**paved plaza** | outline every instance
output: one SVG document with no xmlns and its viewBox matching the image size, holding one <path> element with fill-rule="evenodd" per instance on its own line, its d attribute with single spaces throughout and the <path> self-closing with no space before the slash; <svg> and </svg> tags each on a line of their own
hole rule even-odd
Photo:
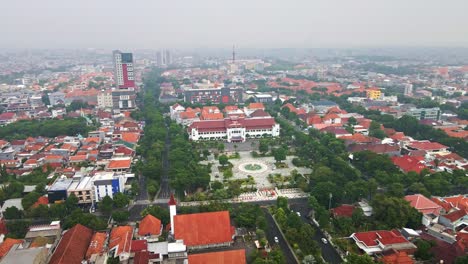
<svg viewBox="0 0 468 264">
<path fill-rule="evenodd" d="M 229 180 L 242 179 L 247 179 L 249 175 L 253 177 L 256 183 L 257 189 L 275 188 L 268 180 L 268 174 L 279 174 L 283 176 L 290 176 L 292 170 L 296 169 L 301 174 L 311 174 L 311 169 L 303 167 L 297 167 L 291 163 L 294 156 L 288 156 L 284 162 L 289 168 L 276 168 L 274 157 L 263 157 L 253 158 L 250 152 L 246 151 L 239 151 L 240 158 L 236 159 L 229 159 L 229 161 L 233 166 L 232 170 L 233 172 L 233 177 Z M 213 163 L 211 174 L 211 181 L 223 181 L 223 174 L 218 171 L 219 162 L 211 156 L 207 161 Z"/>
</svg>

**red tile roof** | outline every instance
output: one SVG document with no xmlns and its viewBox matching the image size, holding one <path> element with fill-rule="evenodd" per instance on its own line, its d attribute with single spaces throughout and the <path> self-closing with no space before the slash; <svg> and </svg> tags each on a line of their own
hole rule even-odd
<svg viewBox="0 0 468 264">
<path fill-rule="evenodd" d="M 357 239 L 363 243 L 368 247 L 377 246 L 379 242 L 384 245 L 388 245 L 404 243 L 408 243 L 408 242 L 398 231 L 394 230 L 390 231 L 383 230 L 381 231 L 377 231 L 359 232 L 354 234 Z"/>
<path fill-rule="evenodd" d="M 424 161 L 424 157 L 416 157 L 406 155 L 399 157 L 393 157 L 391 158 L 393 163 L 398 167 L 405 172 L 408 172 L 413 171 L 419 173 L 423 170 L 427 168 L 423 163 L 420 162 Z"/>
<path fill-rule="evenodd" d="M 355 206 L 351 205 L 344 204 L 342 205 L 337 207 L 330 210 L 335 217 L 351 217 L 355 209 Z"/>
<path fill-rule="evenodd" d="M 191 254 L 188 255 L 188 260 L 190 264 L 246 264 L 245 249 L 238 249 L 236 250 L 231 250 L 207 253 Z"/>
<path fill-rule="evenodd" d="M 122 137 L 122 140 L 127 142 L 134 143 L 138 143 L 140 137 L 140 133 L 138 132 L 123 132 L 121 133 Z"/>
<path fill-rule="evenodd" d="M 263 103 L 250 103 L 248 106 L 249 109 L 265 109 L 265 105 L 264 107 Z"/>
<path fill-rule="evenodd" d="M 48 197 L 44 196 L 40 196 L 36 202 L 32 205 L 32 208 L 35 208 L 39 206 L 40 205 L 48 205 L 49 203 Z"/>
<path fill-rule="evenodd" d="M 459 208 L 457 209 L 468 211 L 468 197 L 462 196 L 464 195 L 458 195 L 460 196 L 444 197 L 443 199 L 454 207 Z"/>
<path fill-rule="evenodd" d="M 414 142 L 411 142 L 408 146 L 415 149 L 428 151 L 431 150 L 447 149 L 448 147 L 437 142 L 423 141 L 418 141 Z"/>
<path fill-rule="evenodd" d="M 131 244 L 133 233 L 133 228 L 130 226 L 120 226 L 118 227 L 114 227 L 111 232 L 109 240 L 109 245 L 108 247 L 110 251 L 113 248 L 118 247 L 117 252 L 116 250 L 116 255 L 119 255 L 124 252 L 130 252 Z"/>
<path fill-rule="evenodd" d="M 458 220 L 468 214 L 467 213 L 467 212 L 463 210 L 460 210 L 447 214 L 443 216 L 452 222 L 454 222 Z"/>
<path fill-rule="evenodd" d="M 62 237 L 49 262 L 49 264 L 81 264 L 81 262 L 84 258 L 91 240 L 93 232 L 92 230 L 80 224 L 77 224 L 72 228 L 67 231 Z"/>
<path fill-rule="evenodd" d="M 149 252 L 147 251 L 139 251 L 141 252 L 136 252 L 134 258 L 133 263 L 136 264 L 148 264 L 150 259 Z"/>
<path fill-rule="evenodd" d="M 88 259 L 94 254 L 98 254 L 103 253 L 104 245 L 107 238 L 107 233 L 101 232 L 96 232 L 92 237 L 88 248 L 86 253 L 85 258 Z"/>
<path fill-rule="evenodd" d="M 415 262 L 414 261 L 411 257 L 410 258 L 406 252 L 394 252 L 396 253 L 391 253 L 393 254 L 383 256 L 383 257 L 379 260 L 385 264 L 412 264 Z"/>
<path fill-rule="evenodd" d="M 176 239 L 183 239 L 185 244 L 188 246 L 192 246 L 223 243 L 232 241 L 231 227 L 229 213 L 228 211 L 222 211 L 218 212 L 214 212 L 191 214 L 178 215 L 174 216 L 174 233 Z"/>
<path fill-rule="evenodd" d="M 143 240 L 132 240 L 131 243 L 131 252 L 136 252 L 147 251 L 148 249 L 148 245 L 147 240 L 141 239 Z"/>
<path fill-rule="evenodd" d="M 412 195 L 408 195 L 403 198 L 407 201 L 411 203 L 409 204 L 423 214 L 430 214 L 439 215 L 442 208 L 441 206 L 435 203 L 423 195 L 419 194 L 416 194 Z"/>
<path fill-rule="evenodd" d="M 143 218 L 140 223 L 139 226 L 138 234 L 141 236 L 156 235 L 160 235 L 162 230 L 161 227 L 161 221 L 157 218 L 149 214 Z"/>
<path fill-rule="evenodd" d="M 131 164 L 131 159 L 129 158 L 127 159 L 120 159 L 110 160 L 110 161 L 108 165 L 108 169 L 118 169 L 122 168 L 127 169 L 125 168 L 130 168 Z"/>
<path fill-rule="evenodd" d="M 15 244 L 19 244 L 23 243 L 23 240 L 19 239 L 6 238 L 3 243 L 0 244 L 0 258 L 4 257 Z"/>
</svg>

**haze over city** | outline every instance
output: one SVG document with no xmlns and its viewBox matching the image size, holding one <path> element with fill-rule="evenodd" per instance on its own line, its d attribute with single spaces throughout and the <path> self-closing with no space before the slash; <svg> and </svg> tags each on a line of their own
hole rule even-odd
<svg viewBox="0 0 468 264">
<path fill-rule="evenodd" d="M 13 0 L 0 2 L 0 234 L 0 264 L 342 264 L 416 264 L 423 263 L 468 264 L 468 34 L 468 0 L 437 1 L 433 0 L 186 0 L 172 1 L 150 0 Z"/>
<path fill-rule="evenodd" d="M 344 47 L 401 46 L 446 46 L 468 47 L 468 41 L 468 2 L 461 0 L 446 1 L 426 0 L 404 0 L 384 1 L 364 0 L 344 1 L 332 0 L 264 1 L 250 1 L 246 0 L 232 1 L 201 0 L 197 1 L 135 1 L 109 0 L 93 1 L 89 0 L 75 1 L 48 0 L 43 1 L 21 0 L 17 1 L 3 1 L 0 19 L 1 48 L 129 48 L 133 49 L 170 47 L 177 48 L 216 48 L 229 47 L 235 44 L 242 48 L 279 48 Z"/>
</svg>

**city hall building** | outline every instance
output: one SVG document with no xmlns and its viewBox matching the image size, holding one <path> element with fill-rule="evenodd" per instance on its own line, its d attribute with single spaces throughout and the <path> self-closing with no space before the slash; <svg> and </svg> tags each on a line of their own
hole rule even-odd
<svg viewBox="0 0 468 264">
<path fill-rule="evenodd" d="M 202 140 L 224 140 L 228 142 L 245 142 L 247 138 L 276 137 L 280 136 L 280 127 L 272 117 L 260 118 L 241 118 L 232 117 L 228 118 L 225 118 L 221 120 L 202 120 L 193 122 L 188 128 L 189 139 L 195 141 Z"/>
</svg>

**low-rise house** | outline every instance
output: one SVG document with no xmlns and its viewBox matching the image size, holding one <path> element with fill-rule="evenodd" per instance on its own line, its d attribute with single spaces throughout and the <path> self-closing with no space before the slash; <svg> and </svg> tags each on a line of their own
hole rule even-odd
<svg viewBox="0 0 468 264">
<path fill-rule="evenodd" d="M 73 227 L 65 232 L 50 258 L 48 264 L 81 264 L 84 259 L 91 240 L 93 234 L 92 230 L 80 224 L 78 224 Z"/>
<path fill-rule="evenodd" d="M 454 230 L 461 226 L 468 226 L 468 215 L 466 211 L 464 210 L 458 210 L 445 215 L 441 215 L 439 218 L 439 223 L 453 230 Z"/>
<path fill-rule="evenodd" d="M 413 141 L 406 145 L 406 149 L 409 151 L 416 150 L 422 150 L 431 155 L 446 155 L 451 153 L 448 149 L 448 147 L 437 142 L 432 142 L 425 140 L 427 141 Z"/>
<path fill-rule="evenodd" d="M 400 157 L 394 156 L 391 158 L 392 162 L 404 172 L 407 173 L 411 171 L 418 173 L 425 169 L 430 169 L 425 165 L 425 161 L 424 157 L 412 156 L 406 155 L 404 155 Z"/>
<path fill-rule="evenodd" d="M 150 241 L 157 241 L 162 232 L 163 227 L 160 220 L 152 215 L 149 214 L 143 218 L 140 223 L 138 229 L 138 233 L 137 233 L 139 237 L 143 237 L 147 240 Z"/>
<path fill-rule="evenodd" d="M 92 237 L 88 248 L 86 252 L 85 259 L 92 263 L 107 263 L 107 253 L 105 247 L 106 242 L 108 237 L 107 233 L 103 232 L 95 232 Z"/>
<path fill-rule="evenodd" d="M 385 251 L 393 249 L 401 252 L 405 252 L 411 254 L 415 252 L 417 248 L 413 243 L 409 242 L 406 238 L 401 235 L 399 231 L 395 230 L 389 231 L 383 230 L 378 231 L 374 231 L 362 232 L 353 233 L 350 237 L 362 251 L 369 255 L 379 254 Z"/>
<path fill-rule="evenodd" d="M 130 171 L 132 159 L 130 158 L 122 157 L 124 158 L 115 158 L 109 161 L 107 168 L 108 171 L 117 172 L 128 172 Z"/>
<path fill-rule="evenodd" d="M 133 234 L 133 228 L 130 226 L 119 226 L 113 228 L 110 234 L 109 242 L 108 246 L 109 250 L 109 255 L 113 257 L 118 257 L 121 262 L 126 261 L 130 258 L 132 238 Z"/>
<path fill-rule="evenodd" d="M 332 215 L 334 218 L 343 217 L 352 217 L 353 213 L 356 209 L 357 208 L 353 205 L 344 204 L 335 208 L 330 209 L 330 211 Z"/>
</svg>

